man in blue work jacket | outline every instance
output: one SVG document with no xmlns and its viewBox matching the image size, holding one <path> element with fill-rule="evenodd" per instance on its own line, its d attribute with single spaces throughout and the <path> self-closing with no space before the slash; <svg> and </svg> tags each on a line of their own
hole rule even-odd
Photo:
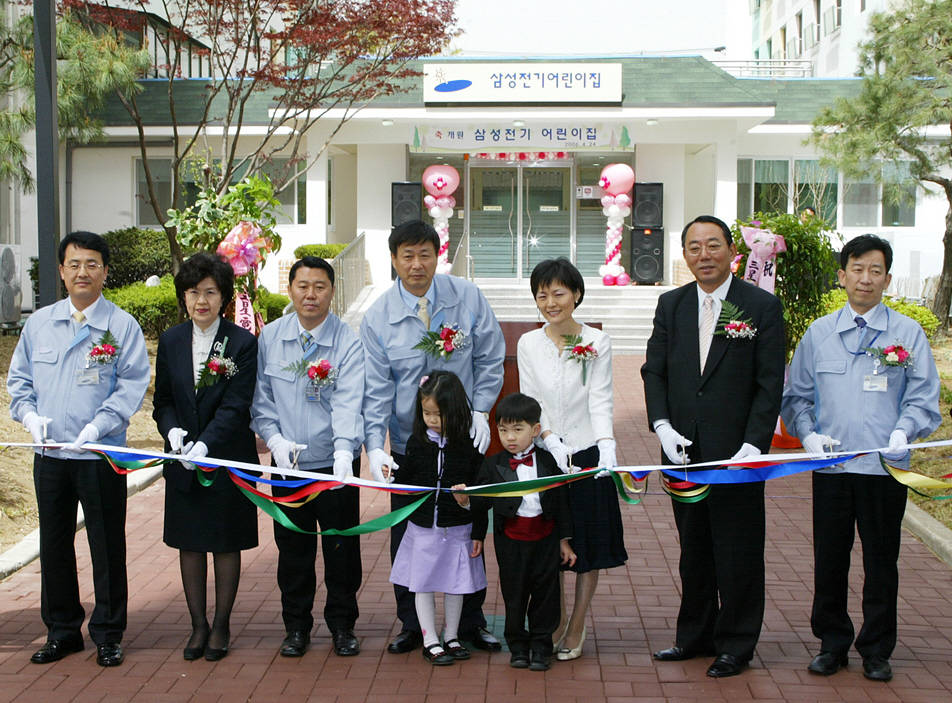
<svg viewBox="0 0 952 703">
<path fill-rule="evenodd" d="M 140 326 L 131 316 L 101 296 L 109 265 L 109 247 L 101 236 L 87 232 L 75 232 L 62 239 L 58 252 L 60 274 L 69 297 L 37 311 L 27 319 L 10 365 L 8 380 L 12 418 L 23 423 L 37 445 L 49 441 L 66 444 L 59 449 L 34 449 L 34 477 L 40 524 L 41 616 L 48 629 L 48 642 L 30 658 L 36 664 L 52 663 L 85 648 L 81 628 L 86 614 L 80 602 L 74 545 L 78 504 L 82 504 L 93 569 L 96 602 L 88 624 L 89 635 L 97 647 L 97 664 L 117 667 L 123 660 L 121 641 L 127 622 L 127 587 L 125 525 L 127 481 L 103 460 L 82 448 L 87 442 L 124 447 L 130 417 L 140 408 L 150 380 L 150 364 Z"/>
<path fill-rule="evenodd" d="M 479 289 L 469 281 L 450 275 L 435 275 L 438 261 L 439 237 L 433 227 L 421 221 L 408 221 L 395 228 L 388 239 L 392 263 L 399 279 L 369 308 L 359 329 L 365 352 L 367 388 L 363 408 L 366 429 L 365 445 L 373 478 L 384 482 L 384 469 L 392 464 L 383 446 L 389 429 L 392 462 L 397 466 L 402 463 L 407 440 L 412 433 L 416 394 L 422 377 L 437 368 L 452 371 L 459 377 L 473 406 L 473 444 L 484 453 L 490 442 L 488 416 L 502 387 L 505 341 L 493 311 Z M 477 648 L 492 651 L 502 649 L 498 639 L 488 632 L 482 610 L 486 589 L 465 597 L 459 630 L 460 638 L 470 641 Z M 403 629 L 387 649 L 392 653 L 407 653 L 423 644 L 413 596 L 405 587 L 394 585 L 398 616 Z M 455 325 L 462 336 L 462 344 L 445 358 L 415 347 L 428 331 L 437 332 Z M 405 522 L 391 529 L 391 560 L 396 553 L 405 529 Z M 409 503 L 407 496 L 391 495 L 391 508 L 396 509 Z M 399 482 L 399 468 L 392 476 Z"/>
<path fill-rule="evenodd" d="M 359 473 L 359 450 L 364 437 L 361 407 L 364 391 L 363 353 L 358 335 L 329 310 L 334 294 L 334 268 L 320 257 L 303 257 L 289 271 L 289 292 L 295 311 L 265 326 L 259 339 L 257 383 L 251 410 L 253 430 L 266 442 L 272 454 L 273 465 L 280 469 L 298 469 L 327 475 L 341 482 Z M 274 522 L 275 541 L 279 551 L 277 580 L 282 596 L 282 614 L 287 633 L 279 653 L 285 657 L 302 657 L 310 644 L 316 583 L 317 537 L 308 531 L 354 528 L 359 522 L 359 489 L 353 485 L 323 491 L 301 507 L 284 509 L 287 516 L 301 532 Z M 321 536 L 327 594 L 324 610 L 325 622 L 332 635 L 333 651 L 339 656 L 355 656 L 361 650 L 353 629 L 359 614 L 357 596 L 362 580 L 359 536 Z M 299 487 L 273 486 L 274 496 L 288 496 Z"/>
</svg>

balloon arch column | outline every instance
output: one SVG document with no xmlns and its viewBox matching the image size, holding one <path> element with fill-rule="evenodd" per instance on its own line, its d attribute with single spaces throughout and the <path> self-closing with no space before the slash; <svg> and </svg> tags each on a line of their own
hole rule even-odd
<svg viewBox="0 0 952 703">
<path fill-rule="evenodd" d="M 601 199 L 604 214 L 607 218 L 605 254 L 605 263 L 599 270 L 604 286 L 628 286 L 631 278 L 620 263 L 622 243 L 625 219 L 631 214 L 631 198 L 629 194 L 634 184 L 634 172 L 628 164 L 609 164 L 602 170 L 599 185 L 606 193 Z"/>
<path fill-rule="evenodd" d="M 449 237 L 449 219 L 453 214 L 456 205 L 456 201 L 452 194 L 457 190 L 460 182 L 460 177 L 458 172 L 454 167 L 443 164 L 429 166 L 423 173 L 423 185 L 428 194 L 424 197 L 424 203 L 433 219 L 433 225 L 440 238 L 440 246 L 438 256 L 437 273 L 449 273 L 452 265 L 448 259 Z"/>
</svg>

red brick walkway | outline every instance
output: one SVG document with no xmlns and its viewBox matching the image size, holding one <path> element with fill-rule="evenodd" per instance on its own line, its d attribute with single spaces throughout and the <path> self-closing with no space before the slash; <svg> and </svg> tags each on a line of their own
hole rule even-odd
<svg viewBox="0 0 952 703">
<path fill-rule="evenodd" d="M 508 655 L 476 653 L 471 660 L 448 668 L 431 668 L 417 652 L 396 656 L 384 651 L 395 630 L 386 532 L 362 537 L 365 576 L 357 631 L 363 652 L 349 660 L 334 657 L 323 621 L 316 627 L 312 648 L 302 660 L 284 659 L 276 654 L 283 635 L 275 577 L 276 553 L 267 519 L 260 520 L 261 548 L 245 554 L 242 585 L 232 622 L 232 653 L 220 663 L 184 662 L 180 653 L 190 631 L 175 552 L 162 543 L 162 481 L 130 500 L 128 515 L 130 602 L 125 664 L 112 670 L 96 666 L 93 648 L 49 666 L 30 665 L 29 656 L 46 638 L 39 614 L 39 576 L 36 562 L 0 584 L 0 703 L 43 701 L 216 703 L 299 701 L 466 703 L 472 701 L 638 701 L 894 701 L 931 703 L 952 701 L 952 571 L 913 537 L 904 533 L 901 563 L 899 644 L 893 658 L 895 677 L 890 684 L 866 682 L 855 651 L 849 670 L 827 679 L 810 675 L 805 667 L 817 648 L 809 627 L 812 575 L 809 480 L 797 476 L 768 485 L 767 606 L 763 633 L 751 670 L 735 678 L 717 681 L 704 676 L 709 659 L 674 664 L 653 662 L 650 652 L 671 645 L 678 599 L 677 542 L 669 502 L 654 482 L 643 505 L 623 506 L 630 559 L 626 567 L 603 574 L 595 599 L 583 658 L 556 664 L 545 674 L 508 668 Z M 615 424 L 621 463 L 655 462 L 660 451 L 647 429 L 639 373 L 642 357 L 615 358 L 616 397 Z M 84 534 L 77 535 L 83 597 L 90 610 L 93 586 Z M 494 558 L 489 554 L 490 584 L 485 613 L 499 616 L 496 632 L 502 630 L 502 602 L 496 585 Z M 364 520 L 384 513 L 389 501 L 367 490 L 363 502 Z M 858 623 L 860 580 L 854 577 L 851 608 Z M 858 545 L 852 563 L 862 562 Z"/>
</svg>

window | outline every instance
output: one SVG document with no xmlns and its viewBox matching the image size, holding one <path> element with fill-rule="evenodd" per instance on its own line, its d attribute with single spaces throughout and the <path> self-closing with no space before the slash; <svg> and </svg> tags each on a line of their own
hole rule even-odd
<svg viewBox="0 0 952 703">
<path fill-rule="evenodd" d="M 296 178 L 296 182 L 288 185 L 275 196 L 280 203 L 279 210 L 285 216 L 277 215 L 277 225 L 298 224 L 306 224 L 306 173 L 302 173 Z M 261 172 L 266 175 L 273 181 L 283 181 L 292 175 L 294 170 L 305 164 L 299 162 L 292 166 L 288 158 L 276 157 L 262 167 Z"/>
<path fill-rule="evenodd" d="M 796 184 L 794 208 L 795 212 L 800 213 L 807 208 L 811 208 L 826 222 L 835 223 L 838 197 L 838 174 L 834 169 L 822 168 L 817 160 L 794 160 L 794 180 Z"/>
<path fill-rule="evenodd" d="M 756 212 L 788 212 L 789 173 L 790 163 L 788 159 L 780 160 L 763 160 L 739 159 L 737 163 L 737 215 L 741 218 L 747 217 Z"/>
<path fill-rule="evenodd" d="M 910 172 L 908 162 L 897 168 L 894 164 L 885 164 L 883 168 L 882 209 L 882 227 L 915 227 L 916 187 L 909 184 Z"/>
<path fill-rule="evenodd" d="M 879 201 L 879 189 L 872 176 L 858 181 L 845 182 L 844 187 L 843 227 L 877 227 L 877 213 Z"/>
</svg>

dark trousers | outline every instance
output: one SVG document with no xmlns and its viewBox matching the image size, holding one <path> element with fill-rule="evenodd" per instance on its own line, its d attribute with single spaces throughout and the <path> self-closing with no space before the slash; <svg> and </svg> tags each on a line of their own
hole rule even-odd
<svg viewBox="0 0 952 703">
<path fill-rule="evenodd" d="M 464 595 L 461 618 L 458 632 L 467 634 L 487 625 L 481 609 L 486 597 L 486 588 L 475 593 Z M 393 584 L 394 592 L 397 608 L 397 616 L 402 624 L 401 630 L 420 633 L 421 629 L 415 609 L 415 596 L 404 586 Z M 406 529 L 406 520 L 391 528 L 390 552 L 392 565 Z M 391 510 L 393 511 L 406 506 L 419 499 L 420 495 L 405 495 L 391 494 Z M 399 466 L 405 459 L 404 455 L 394 453 L 392 456 Z M 396 480 L 400 482 L 398 470 Z"/>
<path fill-rule="evenodd" d="M 813 507 L 815 574 L 815 591 L 811 619 L 813 634 L 821 640 L 821 650 L 845 655 L 853 642 L 854 629 L 847 610 L 850 560 L 855 534 L 858 529 L 862 545 L 864 576 L 862 603 L 864 622 L 855 642 L 857 651 L 863 656 L 877 655 L 890 658 L 897 641 L 898 560 L 901 540 L 901 525 L 906 503 L 908 489 L 890 476 L 850 474 L 826 474 L 813 472 Z"/>
<path fill-rule="evenodd" d="M 513 540 L 497 530 L 494 534 L 494 544 L 499 570 L 500 585 L 505 605 L 505 637 L 510 651 L 524 653 L 532 652 L 550 657 L 553 649 L 552 637 L 559 624 L 561 615 L 560 580 L 560 556 L 559 541 L 554 533 L 537 541 Z M 528 632 L 525 626 L 528 616 Z"/>
<path fill-rule="evenodd" d="M 673 510 L 681 542 L 680 575 L 682 583 L 682 600 L 677 622 L 676 645 L 692 652 L 714 651 L 718 654 L 730 654 L 745 662 L 752 658 L 762 627 L 765 599 L 765 577 L 764 554 L 765 527 L 764 482 L 742 484 L 712 485 L 708 496 L 695 503 L 673 502 Z"/>
<path fill-rule="evenodd" d="M 274 521 L 275 541 L 279 551 L 277 580 L 282 596 L 282 614 L 286 630 L 311 631 L 314 621 L 312 613 L 316 589 L 317 535 L 294 532 Z M 324 614 L 326 624 L 332 632 L 339 629 L 353 629 L 359 614 L 357 596 L 362 580 L 362 569 L 359 537 L 321 536 L 321 543 L 324 562 L 324 580 L 327 592 Z M 314 499 L 299 508 L 281 508 L 297 527 L 309 531 L 352 528 L 359 524 L 359 489 L 352 485 L 335 490 L 324 490 Z M 298 490 L 273 486 L 274 496 L 287 496 Z M 354 475 L 359 476 L 359 457 L 353 464 Z M 328 467 L 314 472 L 332 475 L 332 468 Z"/>
<path fill-rule="evenodd" d="M 121 642 L 127 620 L 127 585 L 125 522 L 127 489 L 125 476 L 117 473 L 103 460 L 60 459 L 34 455 L 34 478 L 40 524 L 41 616 L 48 629 L 48 640 L 83 638 L 80 630 L 86 614 L 80 600 L 75 549 L 77 506 L 82 504 L 93 570 L 95 602 L 88 626 L 90 637 L 96 645 Z"/>
</svg>

